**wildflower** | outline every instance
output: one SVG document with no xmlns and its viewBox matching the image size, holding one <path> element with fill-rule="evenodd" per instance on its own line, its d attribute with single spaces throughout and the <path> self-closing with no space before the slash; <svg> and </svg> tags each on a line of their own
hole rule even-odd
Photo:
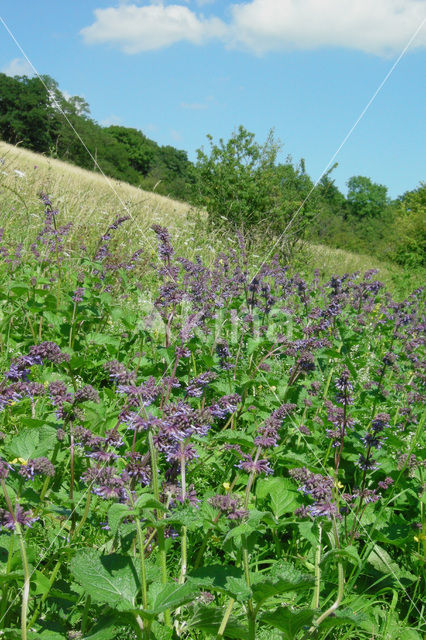
<svg viewBox="0 0 426 640">
<path fill-rule="evenodd" d="M 49 477 L 53 477 L 55 474 L 55 469 L 53 465 L 47 457 L 38 457 L 40 458 L 30 459 L 24 464 L 22 464 L 18 472 L 23 478 L 33 480 L 35 475 L 39 475 Z"/>
<path fill-rule="evenodd" d="M 74 402 L 79 403 L 87 401 L 91 401 L 97 403 L 100 401 L 99 395 L 92 385 L 86 385 L 74 393 Z"/>
<path fill-rule="evenodd" d="M 273 474 L 273 470 L 266 459 L 257 460 L 253 460 L 249 454 L 244 454 L 244 459 L 236 466 L 241 469 L 249 473 L 253 473 L 257 475 L 264 473 L 267 475 Z"/>
<path fill-rule="evenodd" d="M 18 524 L 23 527 L 31 527 L 32 525 L 38 518 L 34 517 L 31 510 L 26 511 L 18 504 L 13 515 L 8 511 L 0 508 L 0 525 L 9 530 L 14 532 L 16 524 Z"/>
<path fill-rule="evenodd" d="M 104 363 L 104 368 L 109 374 L 110 379 L 115 382 L 122 385 L 131 384 L 136 378 L 136 372 L 132 371 L 128 371 L 124 365 L 116 360 L 112 360 Z"/>
<path fill-rule="evenodd" d="M 43 342 L 38 345 L 34 345 L 30 347 L 29 354 L 30 357 L 40 358 L 43 362 L 46 360 L 56 364 L 62 363 L 70 360 L 70 356 L 67 354 L 62 352 L 60 348 L 56 343 L 52 342 Z"/>
<path fill-rule="evenodd" d="M 81 287 L 78 287 L 74 292 L 72 298 L 73 301 L 77 303 L 79 303 L 83 301 L 84 293 L 85 292 L 85 288 Z"/>
<path fill-rule="evenodd" d="M 226 514 L 228 519 L 235 520 L 244 518 L 248 515 L 248 511 L 240 508 L 240 498 L 234 494 L 227 493 L 226 495 L 218 494 L 209 499 L 209 503 L 214 507 L 221 511 L 222 513 Z"/>
<path fill-rule="evenodd" d="M 190 397 L 199 397 L 202 395 L 204 387 L 206 387 L 210 382 L 216 378 L 216 374 L 213 372 L 206 372 L 192 379 L 186 389 L 186 395 Z"/>
</svg>

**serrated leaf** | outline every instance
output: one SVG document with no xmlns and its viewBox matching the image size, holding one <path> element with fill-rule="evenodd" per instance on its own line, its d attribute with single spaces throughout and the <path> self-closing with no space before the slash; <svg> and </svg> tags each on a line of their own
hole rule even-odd
<svg viewBox="0 0 426 640">
<path fill-rule="evenodd" d="M 136 508 L 141 510 L 143 509 L 154 508 L 160 510 L 165 511 L 166 509 L 165 505 L 160 502 L 161 501 L 156 500 L 154 496 L 150 494 L 142 494 L 138 499 L 136 503 Z"/>
<path fill-rule="evenodd" d="M 120 503 L 116 503 L 112 505 L 108 511 L 108 524 L 110 528 L 112 535 L 115 536 L 118 530 L 119 526 L 121 522 L 124 518 L 135 514 L 135 511 L 129 509 L 128 505 Z"/>
<path fill-rule="evenodd" d="M 259 603 L 263 603 L 268 599 L 278 594 L 289 592 L 299 591 L 311 588 L 314 582 L 314 578 L 309 574 L 303 573 L 291 566 L 293 565 L 281 563 L 279 570 L 272 571 L 268 574 L 255 574 L 252 579 L 251 587 L 254 600 Z"/>
<path fill-rule="evenodd" d="M 89 549 L 80 552 L 73 558 L 70 564 L 71 573 L 82 586 L 87 594 L 91 596 L 93 601 L 102 604 L 107 604 L 121 611 L 134 609 L 135 600 L 140 587 L 139 580 L 135 566 L 131 557 L 117 554 L 103 555 L 93 549 Z"/>
<path fill-rule="evenodd" d="M 151 608 L 147 610 L 140 609 L 140 615 L 145 618 L 152 619 L 161 613 L 167 610 L 173 611 L 188 602 L 193 601 L 198 592 L 198 587 L 189 581 L 184 584 L 170 583 L 161 586 L 157 589 L 150 588 L 150 602 Z"/>
<path fill-rule="evenodd" d="M 306 609 L 298 611 L 292 611 L 287 607 L 280 607 L 272 611 L 266 612 L 260 617 L 261 621 L 268 624 L 273 627 L 278 629 L 283 632 L 285 640 L 294 640 L 302 628 L 311 625 L 314 615 L 314 610 Z"/>
<path fill-rule="evenodd" d="M 300 494 L 294 489 L 294 484 L 286 478 L 280 478 L 268 478 L 260 480 L 256 488 L 256 493 L 258 498 L 270 497 L 271 508 L 273 513 L 276 518 L 279 518 L 287 513 L 292 513 L 299 503 L 299 498 Z"/>
<path fill-rule="evenodd" d="M 122 624 L 119 624 L 117 618 L 113 617 L 106 618 L 102 617 L 101 621 L 92 629 L 90 635 L 85 636 L 85 640 L 112 640 L 117 637 L 119 628 L 123 626 Z"/>
<path fill-rule="evenodd" d="M 417 577 L 401 568 L 383 548 L 376 544 L 373 548 L 367 559 L 368 563 L 372 565 L 375 570 L 381 573 L 389 575 L 393 579 L 398 581 L 404 578 L 410 581 L 414 581 Z"/>
<path fill-rule="evenodd" d="M 322 630 L 344 625 L 360 626 L 364 622 L 366 618 L 361 614 L 354 613 L 351 609 L 345 608 L 343 609 L 338 609 L 335 611 L 333 616 L 330 616 L 323 621 L 319 628 Z"/>
<path fill-rule="evenodd" d="M 320 562 L 320 566 L 324 566 L 328 561 L 333 560 L 346 560 L 357 566 L 361 567 L 362 563 L 357 550 L 354 546 L 349 546 L 343 549 L 333 549 L 324 554 Z"/>
<path fill-rule="evenodd" d="M 226 593 L 239 600 L 243 601 L 251 597 L 251 593 L 243 579 L 243 571 L 233 566 L 212 565 L 192 571 L 188 576 L 188 580 L 204 590 L 214 590 Z"/>
<path fill-rule="evenodd" d="M 193 616 L 188 620 L 187 624 L 189 629 L 193 628 L 201 630 L 208 634 L 216 636 L 223 618 L 225 609 L 211 606 L 201 606 L 196 609 Z M 224 633 L 224 638 L 229 638 L 237 640 L 248 640 L 248 629 L 231 616 L 228 620 Z"/>
</svg>

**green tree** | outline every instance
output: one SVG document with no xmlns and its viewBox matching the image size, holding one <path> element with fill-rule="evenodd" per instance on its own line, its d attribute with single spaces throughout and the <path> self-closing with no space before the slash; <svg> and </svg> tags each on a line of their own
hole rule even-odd
<svg viewBox="0 0 426 640">
<path fill-rule="evenodd" d="M 393 235 L 395 243 L 393 247 L 393 257 L 397 263 L 411 267 L 426 266 L 426 182 L 421 182 L 417 189 L 407 192 L 401 197 L 397 203 Z"/>
<path fill-rule="evenodd" d="M 372 182 L 370 178 L 363 176 L 353 176 L 348 180 L 347 184 L 348 190 L 347 199 L 350 214 L 360 218 L 372 218 L 380 216 L 385 210 L 389 203 L 389 199 L 387 195 L 387 187 L 376 183 Z"/>
<path fill-rule="evenodd" d="M 197 203 L 207 209 L 210 222 L 219 223 L 224 219 L 236 227 L 250 227 L 262 221 L 269 221 L 276 215 L 278 206 L 279 182 L 275 169 L 275 162 L 281 145 L 274 140 L 272 130 L 263 146 L 258 144 L 253 133 L 249 132 L 241 125 L 226 143 L 222 138 L 214 145 L 212 135 L 207 135 L 210 145 L 210 152 L 206 153 L 202 148 L 197 151 L 195 198 Z"/>
<path fill-rule="evenodd" d="M 134 169 L 143 175 L 147 175 L 151 167 L 155 151 L 155 144 L 151 141 L 140 131 L 136 129 L 113 125 L 105 129 L 107 133 L 124 146 L 127 152 L 130 164 Z"/>
<path fill-rule="evenodd" d="M 4 74 L 0 74 L 0 135 L 3 140 L 12 144 L 20 143 L 25 147 L 38 152 L 48 152 L 52 141 L 52 130 L 56 125 L 56 116 L 52 107 L 48 90 L 38 78 L 29 78 L 25 76 L 10 77 Z"/>
</svg>

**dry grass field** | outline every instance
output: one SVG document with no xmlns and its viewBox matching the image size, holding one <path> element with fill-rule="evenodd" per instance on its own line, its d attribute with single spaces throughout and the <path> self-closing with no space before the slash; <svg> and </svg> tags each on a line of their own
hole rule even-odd
<svg viewBox="0 0 426 640">
<path fill-rule="evenodd" d="M 235 238 L 229 237 L 221 231 L 207 233 L 203 213 L 197 213 L 187 204 L 106 177 L 100 173 L 85 170 L 73 165 L 29 151 L 0 141 L 0 226 L 5 229 L 5 237 L 20 243 L 25 247 L 39 229 L 43 216 L 43 206 L 38 195 L 41 191 L 48 194 L 60 212 L 59 224 L 73 223 L 70 237 L 78 244 L 84 244 L 89 248 L 97 243 L 99 238 L 116 216 L 129 216 L 131 220 L 118 231 L 117 238 L 127 253 L 142 246 L 154 251 L 154 241 L 150 226 L 156 223 L 166 226 L 170 229 L 178 250 L 191 260 L 196 255 L 201 255 L 207 264 L 211 263 L 219 251 L 235 242 Z M 307 276 L 317 267 L 323 277 L 375 268 L 379 270 L 378 277 L 400 295 L 420 284 L 418 274 L 411 275 L 402 269 L 371 257 L 352 253 L 322 245 L 306 244 L 295 260 L 295 267 Z M 271 246 L 270 242 L 266 247 L 259 246 L 253 256 L 254 268 L 262 263 L 263 258 Z"/>
</svg>

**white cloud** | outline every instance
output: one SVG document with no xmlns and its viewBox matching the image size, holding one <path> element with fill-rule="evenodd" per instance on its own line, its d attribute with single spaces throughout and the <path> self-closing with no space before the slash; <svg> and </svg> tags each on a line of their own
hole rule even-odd
<svg viewBox="0 0 426 640">
<path fill-rule="evenodd" d="M 138 7 L 133 0 L 132 4 L 122 3 L 115 8 L 96 9 L 94 23 L 80 31 L 87 44 L 110 43 L 130 54 L 167 47 L 175 43 L 185 41 L 201 46 L 211 39 L 221 39 L 227 46 L 251 51 L 260 54 L 270 51 L 289 50 L 310 50 L 326 47 L 339 47 L 353 49 L 380 56 L 399 53 L 426 16 L 426 1 L 421 0 L 253 0 L 246 2 L 236 2 L 229 5 L 230 22 L 226 23 L 216 17 L 207 18 L 181 4 L 165 4 L 160 0 Z M 426 23 L 411 46 L 416 47 L 426 47 Z M 195 0 L 198 5 L 208 4 L 211 0 Z"/>
<path fill-rule="evenodd" d="M 250 2 L 231 5 L 232 22 L 231 27 L 233 33 L 232 42 L 234 46 L 243 47 L 261 54 L 273 50 L 286 50 L 290 49 L 309 50 L 327 46 L 350 48 L 377 55 L 394 54 L 401 51 L 412 35 L 426 17 L 426 6 L 424 0 L 254 0 Z M 426 26 L 425 24 L 412 46 L 426 46 Z"/>
<path fill-rule="evenodd" d="M 180 131 L 174 129 L 170 129 L 170 135 L 174 142 L 181 142 L 183 139 L 183 137 Z"/>
<path fill-rule="evenodd" d="M 7 64 L 2 67 L 1 72 L 9 76 L 32 76 L 34 73 L 33 69 L 29 63 L 23 58 L 15 58 Z"/>
<path fill-rule="evenodd" d="M 116 8 L 99 9 L 95 10 L 96 21 L 90 26 L 82 29 L 81 33 L 88 44 L 109 43 L 116 45 L 126 53 L 131 54 L 167 47 L 177 42 L 188 41 L 199 46 L 212 38 L 221 37 L 227 29 L 222 21 L 216 18 L 206 19 L 198 16 L 192 11 L 183 5 L 170 5 L 166 6 L 159 4 L 139 7 L 133 5 L 122 5 Z"/>
<path fill-rule="evenodd" d="M 108 116 L 100 122 L 101 126 L 107 127 L 113 125 L 121 125 L 123 121 L 122 118 L 114 114 Z"/>
</svg>

